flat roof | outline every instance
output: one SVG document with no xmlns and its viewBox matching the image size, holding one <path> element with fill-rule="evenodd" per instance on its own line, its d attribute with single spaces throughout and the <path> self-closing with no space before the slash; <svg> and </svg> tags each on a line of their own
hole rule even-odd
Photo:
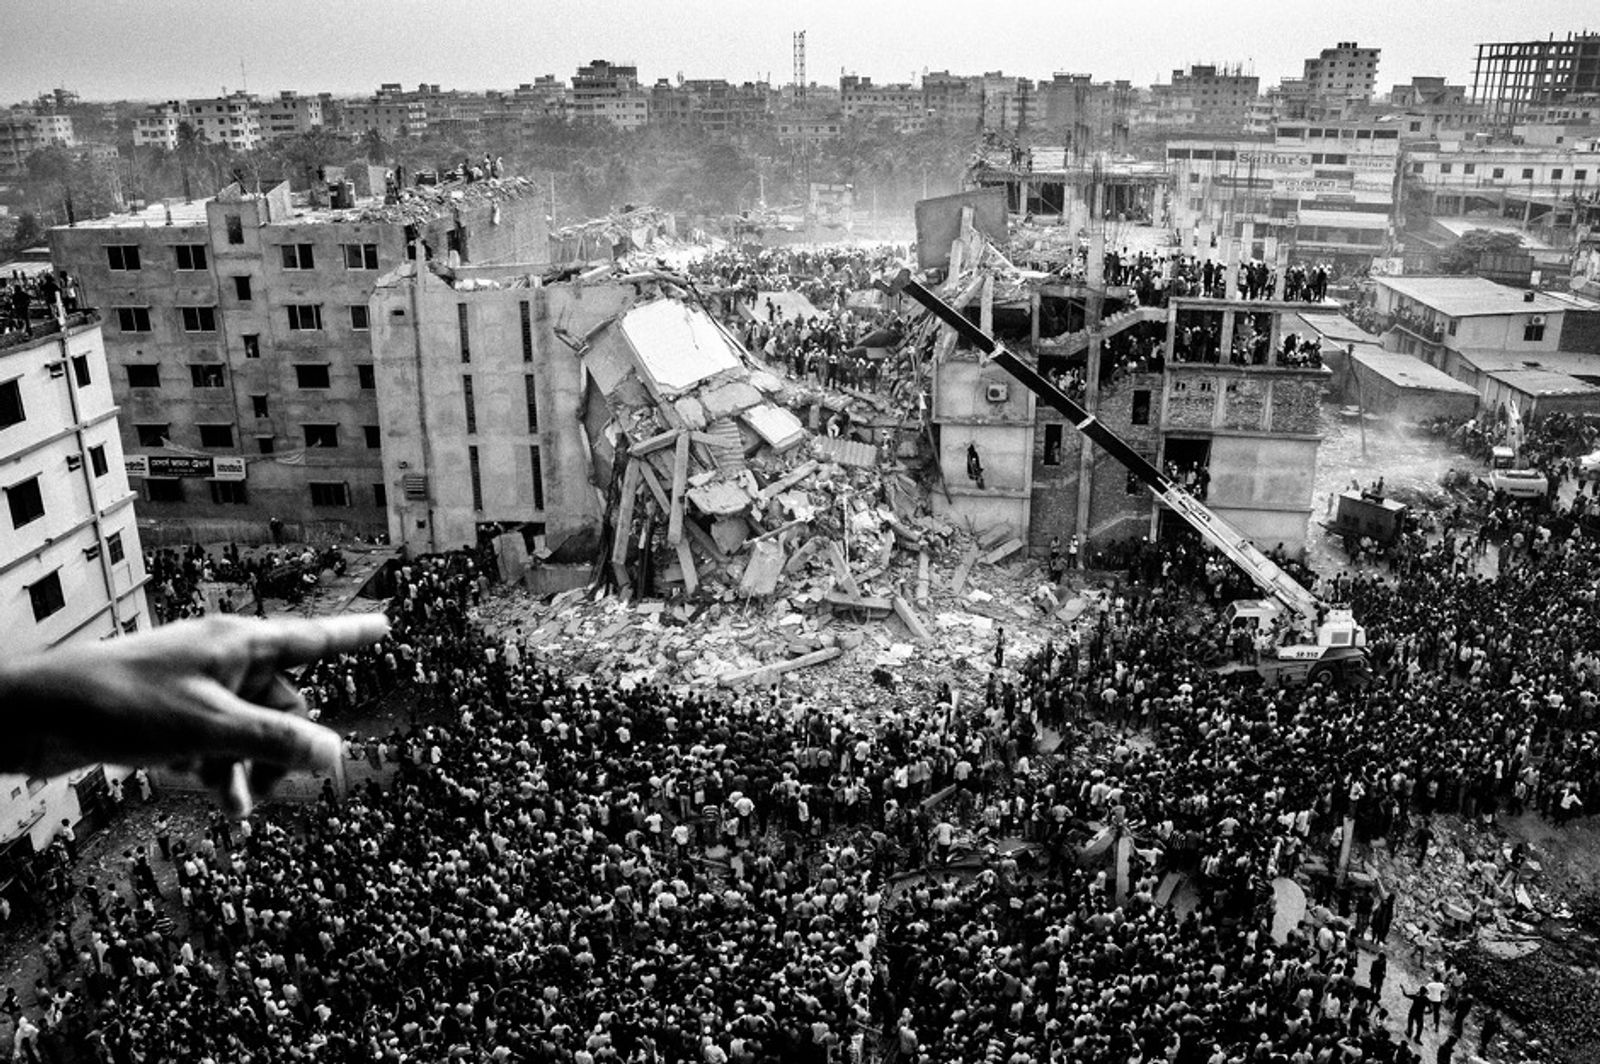
<svg viewBox="0 0 1600 1064">
<path fill-rule="evenodd" d="M 671 396 L 683 393 L 719 373 L 740 367 L 743 363 L 727 338 L 709 316 L 699 310 L 668 298 L 629 309 L 620 320 L 621 331 L 636 354 L 639 364 L 664 395 Z"/>
<path fill-rule="evenodd" d="M 1520 226 L 1511 224 L 1501 219 L 1464 216 L 1454 216 L 1444 217 L 1434 216 L 1428 220 L 1458 238 L 1474 230 L 1484 230 L 1492 232 L 1515 235 L 1521 239 L 1521 248 L 1512 249 L 1510 253 L 1520 250 L 1532 252 L 1538 250 L 1551 250 L 1551 246 L 1531 234 L 1524 232 Z"/>
<path fill-rule="evenodd" d="M 1476 396 L 1477 390 L 1413 356 L 1397 352 L 1364 350 L 1357 349 L 1352 356 L 1354 360 L 1384 379 L 1401 387 L 1406 388 Z"/>
<path fill-rule="evenodd" d="M 110 229 L 133 228 L 160 228 L 182 226 L 204 226 L 207 220 L 206 209 L 208 198 L 199 200 L 148 204 L 143 210 L 125 212 L 104 217 L 78 221 L 74 225 L 52 227 L 59 229 Z"/>
<path fill-rule="evenodd" d="M 1520 354 L 1498 349 L 1475 348 L 1459 351 L 1461 358 L 1479 372 L 1492 373 L 1505 371 L 1540 370 L 1578 377 L 1600 376 L 1600 354 L 1573 352 L 1544 352 L 1532 354 Z"/>
<path fill-rule="evenodd" d="M 1529 300 L 1525 290 L 1504 285 L 1479 277 L 1385 277 L 1374 278 L 1378 285 L 1417 301 L 1449 317 L 1459 317 L 1558 312 L 1569 309 L 1568 305 L 1535 291 Z"/>
<path fill-rule="evenodd" d="M 1540 369 L 1498 370 L 1487 374 L 1490 378 L 1526 394 L 1547 396 L 1562 395 L 1600 395 L 1600 388 L 1563 373 Z"/>
<path fill-rule="evenodd" d="M 1302 328 L 1314 331 L 1323 337 L 1341 343 L 1368 344 L 1379 344 L 1379 338 L 1368 333 L 1341 313 L 1318 313 L 1302 311 L 1284 316 L 1282 331 L 1297 331 Z"/>
</svg>

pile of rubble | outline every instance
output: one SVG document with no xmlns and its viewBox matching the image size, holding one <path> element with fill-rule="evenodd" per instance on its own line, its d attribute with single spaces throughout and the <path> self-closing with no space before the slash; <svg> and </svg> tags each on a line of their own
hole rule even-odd
<svg viewBox="0 0 1600 1064">
<path fill-rule="evenodd" d="M 652 207 L 628 207 L 614 214 L 561 228 L 550 234 L 549 263 L 562 264 L 618 261 L 632 254 L 655 248 L 659 243 L 675 241 L 678 235 L 675 217 L 671 213 Z"/>
</svg>

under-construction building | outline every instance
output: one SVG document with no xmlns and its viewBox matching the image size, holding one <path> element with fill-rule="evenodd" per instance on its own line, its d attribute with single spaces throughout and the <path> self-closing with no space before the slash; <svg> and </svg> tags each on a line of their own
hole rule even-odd
<svg viewBox="0 0 1600 1064">
<path fill-rule="evenodd" d="M 1483 107 L 1486 125 L 1506 129 L 1517 123 L 1528 109 L 1554 104 L 1574 96 L 1600 94 L 1600 34 L 1585 33 L 1580 35 L 1568 34 L 1567 38 L 1479 44 L 1474 73 L 1472 99 Z"/>
</svg>

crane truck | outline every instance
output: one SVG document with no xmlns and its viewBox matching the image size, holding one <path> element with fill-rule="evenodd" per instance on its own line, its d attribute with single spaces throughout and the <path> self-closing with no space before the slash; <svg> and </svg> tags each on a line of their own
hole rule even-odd
<svg viewBox="0 0 1600 1064">
<path fill-rule="evenodd" d="M 1116 459 L 1154 495 L 1158 502 L 1179 516 L 1206 542 L 1235 563 L 1263 593 L 1264 599 L 1232 602 L 1225 613 L 1230 622 L 1250 623 L 1286 634 L 1252 668 L 1268 683 L 1362 683 L 1369 677 L 1365 631 L 1348 608 L 1325 605 L 1242 534 L 1134 450 L 1124 440 L 1000 342 L 984 332 L 950 304 L 903 269 L 886 286 L 910 296 L 993 363 L 1067 418 L 1076 430 Z"/>
</svg>

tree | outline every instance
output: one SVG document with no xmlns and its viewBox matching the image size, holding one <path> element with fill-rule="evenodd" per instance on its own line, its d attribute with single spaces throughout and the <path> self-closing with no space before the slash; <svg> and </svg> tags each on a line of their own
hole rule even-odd
<svg viewBox="0 0 1600 1064">
<path fill-rule="evenodd" d="M 1442 272 L 1449 274 L 1471 274 L 1477 270 L 1481 256 L 1487 254 L 1506 254 L 1522 248 L 1522 239 L 1518 234 L 1501 231 L 1474 229 L 1464 234 L 1440 259 L 1439 266 Z"/>
</svg>

